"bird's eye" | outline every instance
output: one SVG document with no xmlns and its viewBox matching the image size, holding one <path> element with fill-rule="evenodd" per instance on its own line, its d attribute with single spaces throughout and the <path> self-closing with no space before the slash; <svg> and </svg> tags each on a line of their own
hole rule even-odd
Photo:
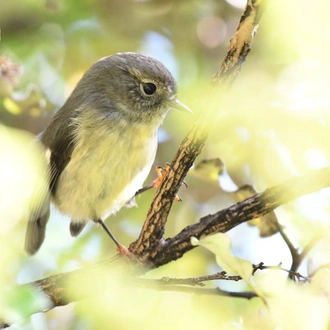
<svg viewBox="0 0 330 330">
<path fill-rule="evenodd" d="M 149 96 L 153 95 L 155 93 L 157 89 L 155 84 L 151 83 L 141 83 L 140 86 L 141 91 L 146 95 Z"/>
</svg>

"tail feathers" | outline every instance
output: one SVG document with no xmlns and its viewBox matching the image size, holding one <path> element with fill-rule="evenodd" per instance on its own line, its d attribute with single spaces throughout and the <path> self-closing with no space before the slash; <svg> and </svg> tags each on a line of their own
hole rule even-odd
<svg viewBox="0 0 330 330">
<path fill-rule="evenodd" d="M 49 202 L 47 206 L 43 207 L 44 212 L 41 214 L 36 215 L 36 214 L 32 215 L 29 220 L 26 232 L 25 241 L 25 249 L 28 254 L 32 255 L 36 253 L 39 249 L 43 242 L 45 238 L 45 231 L 49 216 Z"/>
<path fill-rule="evenodd" d="M 70 226 L 70 230 L 71 236 L 75 237 L 79 235 L 84 228 L 86 224 L 86 222 L 75 222 L 72 220 L 71 219 Z"/>
</svg>

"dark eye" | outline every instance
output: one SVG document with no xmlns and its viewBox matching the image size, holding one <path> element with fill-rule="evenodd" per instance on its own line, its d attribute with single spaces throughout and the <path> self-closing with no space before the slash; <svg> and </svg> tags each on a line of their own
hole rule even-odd
<svg viewBox="0 0 330 330">
<path fill-rule="evenodd" d="M 140 86 L 141 91 L 146 95 L 149 96 L 153 95 L 155 93 L 157 89 L 155 84 L 151 83 L 141 83 Z"/>
</svg>

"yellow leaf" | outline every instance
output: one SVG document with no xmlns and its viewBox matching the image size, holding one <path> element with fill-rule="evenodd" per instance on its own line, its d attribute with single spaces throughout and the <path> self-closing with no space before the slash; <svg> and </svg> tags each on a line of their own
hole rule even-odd
<svg viewBox="0 0 330 330">
<path fill-rule="evenodd" d="M 17 106 L 19 105 L 11 99 L 7 97 L 6 97 L 3 102 L 3 104 L 7 111 L 14 115 L 18 115 L 22 113 L 22 111 L 21 107 Z"/>
<path fill-rule="evenodd" d="M 204 180 L 210 181 L 214 181 L 218 183 L 218 177 L 222 172 L 224 168 L 224 165 L 222 161 L 218 158 L 213 158 L 215 159 L 210 159 L 204 160 L 197 164 L 193 170 L 189 173 L 195 176 Z"/>
</svg>

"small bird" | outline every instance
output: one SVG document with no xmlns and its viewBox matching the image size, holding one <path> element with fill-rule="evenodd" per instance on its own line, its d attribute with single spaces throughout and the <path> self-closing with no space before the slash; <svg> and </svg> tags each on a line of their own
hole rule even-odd
<svg viewBox="0 0 330 330">
<path fill-rule="evenodd" d="M 38 206 L 30 213 L 25 240 L 25 250 L 30 254 L 36 254 L 44 240 L 51 202 L 63 213 L 71 217 L 70 230 L 72 236 L 77 236 L 89 220 L 100 223 L 118 246 L 119 244 L 105 225 L 103 219 L 117 211 L 134 196 L 135 192 L 140 189 L 149 172 L 154 161 L 157 148 L 157 131 L 171 107 L 191 112 L 190 109 L 178 100 L 176 94 L 177 88 L 175 79 L 165 66 L 153 58 L 134 53 L 120 53 L 100 59 L 92 65 L 79 82 L 65 103 L 57 112 L 47 128 L 38 136 L 45 148 L 49 166 L 49 193 L 43 197 Z"/>
</svg>

